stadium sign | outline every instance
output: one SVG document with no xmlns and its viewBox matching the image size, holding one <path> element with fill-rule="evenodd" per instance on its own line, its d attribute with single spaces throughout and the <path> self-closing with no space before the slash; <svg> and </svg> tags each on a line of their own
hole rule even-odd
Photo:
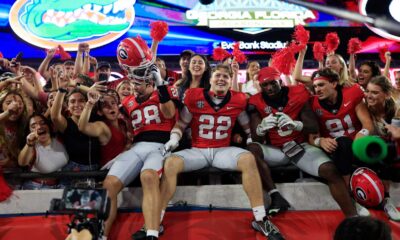
<svg viewBox="0 0 400 240">
<path fill-rule="evenodd" d="M 270 42 L 268 41 L 255 41 L 249 42 L 239 41 L 239 49 L 242 50 L 274 50 L 284 48 L 286 43 L 281 41 Z M 233 49 L 234 42 L 230 42 L 222 41 L 222 42 L 214 44 L 214 48 L 218 47 L 219 46 L 224 49 L 231 50 Z"/>
<path fill-rule="evenodd" d="M 130 29 L 135 17 L 135 12 L 133 6 L 136 0 L 82 0 L 76 1 L 66 0 L 48 1 L 26 0 L 17 0 L 13 5 L 10 11 L 9 18 L 10 25 L 15 33 L 20 37 L 27 42 L 42 48 L 49 48 L 61 45 L 67 50 L 76 50 L 79 43 L 84 41 L 89 43 L 92 48 L 102 46 L 113 41 L 121 36 Z"/>
<path fill-rule="evenodd" d="M 241 1 L 231 0 L 217 0 L 212 4 L 208 5 L 196 4 L 193 9 L 186 11 L 186 19 L 197 21 L 197 26 L 208 26 L 211 28 L 291 28 L 299 24 L 304 25 L 307 19 L 315 19 L 316 17 L 312 11 L 306 8 L 287 3 L 277 0 L 245 0 Z"/>
</svg>

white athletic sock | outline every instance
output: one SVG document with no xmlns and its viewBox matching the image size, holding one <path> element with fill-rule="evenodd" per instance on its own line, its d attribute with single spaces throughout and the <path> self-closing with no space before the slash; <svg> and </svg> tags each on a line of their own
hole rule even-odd
<svg viewBox="0 0 400 240">
<path fill-rule="evenodd" d="M 146 235 L 147 236 L 153 236 L 158 238 L 159 236 L 159 231 L 157 230 L 147 230 Z"/>
<path fill-rule="evenodd" d="M 160 223 L 162 223 L 164 215 L 165 215 L 165 210 L 162 210 L 161 213 L 160 219 Z"/>
<path fill-rule="evenodd" d="M 266 215 L 265 207 L 262 205 L 260 206 L 259 206 L 252 208 L 253 214 L 255 218 L 256 221 L 262 221 Z"/>
</svg>

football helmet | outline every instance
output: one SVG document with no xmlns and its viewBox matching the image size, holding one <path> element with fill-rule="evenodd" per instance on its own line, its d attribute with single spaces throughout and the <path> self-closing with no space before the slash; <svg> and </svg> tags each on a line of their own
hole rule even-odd
<svg viewBox="0 0 400 240">
<path fill-rule="evenodd" d="M 117 58 L 120 65 L 122 69 L 126 70 L 130 76 L 140 80 L 150 74 L 146 74 L 148 68 L 153 64 L 155 59 L 151 51 L 148 47 L 146 42 L 139 36 L 132 38 L 126 38 L 122 40 L 119 44 L 117 48 Z"/>
<path fill-rule="evenodd" d="M 362 205 L 368 207 L 375 207 L 383 201 L 384 197 L 384 185 L 375 172 L 368 168 L 362 167 L 356 170 L 351 177 L 350 182 L 351 190 L 356 201 Z"/>
</svg>

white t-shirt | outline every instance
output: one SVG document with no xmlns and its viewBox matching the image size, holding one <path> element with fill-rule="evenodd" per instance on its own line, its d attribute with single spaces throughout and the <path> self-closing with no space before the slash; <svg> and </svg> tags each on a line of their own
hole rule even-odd
<svg viewBox="0 0 400 240">
<path fill-rule="evenodd" d="M 43 146 L 39 144 L 35 144 L 36 156 L 35 162 L 31 170 L 33 172 L 48 173 L 56 171 L 60 169 L 65 165 L 66 165 L 69 159 L 65 148 L 61 142 L 55 138 L 53 138 L 50 145 L 46 146 Z"/>
<path fill-rule="evenodd" d="M 242 84 L 242 91 L 243 93 L 247 93 L 251 95 L 254 95 L 258 93 L 258 91 L 254 86 L 254 81 L 252 80 L 250 80 Z"/>
</svg>

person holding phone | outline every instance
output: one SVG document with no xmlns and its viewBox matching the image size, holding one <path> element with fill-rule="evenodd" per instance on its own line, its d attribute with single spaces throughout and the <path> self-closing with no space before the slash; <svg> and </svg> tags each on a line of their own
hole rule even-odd
<svg viewBox="0 0 400 240">
<path fill-rule="evenodd" d="M 118 93 L 114 90 L 108 90 L 102 95 L 97 91 L 92 90 L 87 93 L 88 100 L 79 119 L 78 126 L 81 132 L 89 136 L 98 138 L 101 146 L 101 156 L 100 165 L 103 166 L 129 147 L 130 143 L 128 140 L 126 123 L 119 118 L 119 102 L 120 104 Z M 97 103 L 98 113 L 102 119 L 101 121 L 89 122 L 89 119 L 93 108 Z"/>
<path fill-rule="evenodd" d="M 96 82 L 100 82 L 105 81 L 106 83 L 109 79 L 111 75 L 111 65 L 107 62 L 99 62 L 95 73 L 95 77 L 94 81 Z"/>
</svg>

